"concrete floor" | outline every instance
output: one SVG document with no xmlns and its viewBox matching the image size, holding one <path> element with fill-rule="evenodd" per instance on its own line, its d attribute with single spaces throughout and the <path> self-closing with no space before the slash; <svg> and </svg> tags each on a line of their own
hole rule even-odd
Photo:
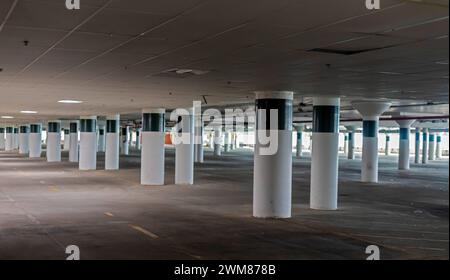
<svg viewBox="0 0 450 280">
<path fill-rule="evenodd" d="M 359 160 L 350 161 L 342 158 L 340 162 L 339 183 L 339 210 L 330 212 L 308 210 L 309 197 L 310 163 L 308 158 L 294 160 L 293 177 L 293 218 L 288 220 L 258 219 L 252 218 L 252 179 L 253 157 L 248 151 L 234 151 L 220 157 L 214 157 L 210 151 L 206 152 L 205 163 L 196 165 L 195 186 L 174 186 L 174 151 L 167 148 L 166 165 L 166 186 L 144 187 L 139 184 L 139 158 L 137 154 L 121 158 L 121 170 L 116 172 L 97 171 L 79 172 L 76 164 L 67 163 L 67 153 L 63 154 L 63 163 L 46 163 L 45 159 L 31 160 L 13 153 L 0 152 L 0 259 L 65 259 L 65 247 L 74 244 L 80 247 L 82 259 L 366 259 L 365 248 L 372 244 L 380 246 L 382 259 L 449 259 L 449 226 L 448 159 L 433 162 L 425 166 L 413 164 L 411 171 L 397 171 L 395 157 L 380 156 L 380 184 L 360 184 Z M 98 169 L 103 169 L 103 155 L 99 155 Z"/>
</svg>

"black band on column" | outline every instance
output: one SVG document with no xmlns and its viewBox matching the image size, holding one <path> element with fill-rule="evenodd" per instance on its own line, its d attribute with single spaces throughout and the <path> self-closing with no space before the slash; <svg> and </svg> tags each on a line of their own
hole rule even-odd
<svg viewBox="0 0 450 280">
<path fill-rule="evenodd" d="M 74 122 L 75 123 L 70 123 L 70 133 L 78 133 L 78 123 Z"/>
<path fill-rule="evenodd" d="M 164 132 L 165 130 L 165 114 L 163 113 L 143 113 L 142 116 L 142 131 L 151 132 Z"/>
<path fill-rule="evenodd" d="M 119 122 L 116 120 L 107 120 L 106 123 L 106 132 L 109 133 L 118 133 L 119 131 Z"/>
<path fill-rule="evenodd" d="M 96 119 L 81 119 L 80 122 L 80 132 L 96 132 Z"/>
<path fill-rule="evenodd" d="M 127 136 L 128 138 L 127 133 L 128 135 L 128 131 L 127 127 L 122 127 L 121 130 L 121 135 L 123 136 Z"/>
<path fill-rule="evenodd" d="M 13 130 L 14 134 L 17 134 L 19 132 L 18 128 L 15 127 Z"/>
<path fill-rule="evenodd" d="M 29 127 L 27 126 L 20 126 L 20 133 L 23 134 L 29 133 Z"/>
<path fill-rule="evenodd" d="M 49 121 L 48 126 L 47 132 L 50 133 L 60 133 L 60 123 L 58 122 L 50 122 Z"/>
<path fill-rule="evenodd" d="M 102 136 L 104 135 L 104 129 L 99 129 L 99 135 Z"/>
<path fill-rule="evenodd" d="M 5 133 L 5 128 L 1 127 L 0 128 L 0 133 Z"/>
<path fill-rule="evenodd" d="M 293 109 L 292 100 L 288 99 L 281 99 L 270 98 L 266 99 L 256 99 L 255 103 L 256 107 L 256 129 L 264 128 L 266 130 L 286 130 L 291 131 L 292 127 Z M 270 127 L 270 110 L 278 110 L 278 127 Z M 259 118 L 260 114 L 265 114 L 265 125 L 259 123 Z"/>
<path fill-rule="evenodd" d="M 42 126 L 39 124 L 31 124 L 30 127 L 30 133 L 41 133 L 42 129 Z"/>
<path fill-rule="evenodd" d="M 313 106 L 313 132 L 318 133 L 338 133 L 339 129 L 339 106 L 322 105 L 324 106 Z"/>
<path fill-rule="evenodd" d="M 378 133 L 378 121 L 372 120 L 364 120 L 363 123 L 363 137 L 377 137 Z"/>
<path fill-rule="evenodd" d="M 14 129 L 13 127 L 6 127 L 6 133 L 10 134 L 13 133 Z"/>
</svg>

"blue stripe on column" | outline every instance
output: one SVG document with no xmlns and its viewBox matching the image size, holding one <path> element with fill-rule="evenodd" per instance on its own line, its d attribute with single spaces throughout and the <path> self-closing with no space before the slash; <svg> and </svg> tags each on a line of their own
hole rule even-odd
<svg viewBox="0 0 450 280">
<path fill-rule="evenodd" d="M 429 141 L 432 142 L 435 140 L 434 134 L 430 134 L 429 137 Z"/>
<path fill-rule="evenodd" d="M 149 132 L 164 132 L 165 130 L 165 114 L 163 113 L 143 113 L 142 116 L 142 131 Z"/>
<path fill-rule="evenodd" d="M 386 137 L 386 141 L 388 141 L 389 143 L 390 139 L 390 136 L 387 135 Z"/>
<path fill-rule="evenodd" d="M 370 120 L 364 120 L 363 123 L 363 137 L 377 137 L 378 133 L 378 121 Z"/>
<path fill-rule="evenodd" d="M 78 123 L 74 122 L 75 123 L 70 123 L 70 133 L 78 133 Z"/>
<path fill-rule="evenodd" d="M 99 135 L 102 136 L 104 135 L 104 129 L 99 129 Z"/>
<path fill-rule="evenodd" d="M 320 133 L 337 133 L 339 126 L 339 106 L 313 106 L 313 132 Z"/>
<path fill-rule="evenodd" d="M 31 124 L 30 127 L 30 133 L 41 133 L 42 129 L 41 125 L 37 124 Z"/>
<path fill-rule="evenodd" d="M 19 131 L 18 128 L 14 128 L 13 132 L 14 130 L 14 134 L 18 134 Z"/>
<path fill-rule="evenodd" d="M 297 140 L 301 140 L 302 138 L 302 132 L 297 132 Z"/>
<path fill-rule="evenodd" d="M 21 134 L 25 134 L 29 133 L 29 127 L 27 126 L 20 126 L 20 132 Z"/>
<path fill-rule="evenodd" d="M 259 110 L 265 110 L 266 123 L 265 126 L 259 123 L 258 117 L 256 119 L 256 129 L 261 129 L 263 126 L 265 130 L 286 130 L 291 131 L 292 129 L 293 109 L 292 100 L 284 99 L 269 98 L 267 99 L 256 99 L 255 103 L 256 109 L 256 115 L 258 116 L 263 113 L 264 112 Z M 270 110 L 274 110 L 278 110 L 278 127 L 270 127 Z"/>
<path fill-rule="evenodd" d="M 420 141 L 420 132 L 416 132 L 415 135 L 415 139 L 416 141 Z"/>
<path fill-rule="evenodd" d="M 96 119 L 81 119 L 80 122 L 80 132 L 96 132 Z"/>
<path fill-rule="evenodd" d="M 423 141 L 427 141 L 428 140 L 427 133 L 423 133 Z"/>
<path fill-rule="evenodd" d="M 346 134 L 344 137 L 344 141 L 348 141 L 348 136 Z"/>
<path fill-rule="evenodd" d="M 116 120 L 107 120 L 106 125 L 106 132 L 109 133 L 118 133 L 119 131 L 119 122 Z"/>
<path fill-rule="evenodd" d="M 400 140 L 408 140 L 409 138 L 410 131 L 409 128 L 400 128 Z"/>
<path fill-rule="evenodd" d="M 440 143 L 441 141 L 441 136 L 437 136 L 437 142 Z"/>
<path fill-rule="evenodd" d="M 353 132 L 349 132 L 348 135 L 348 140 L 351 141 L 353 140 Z"/>
<path fill-rule="evenodd" d="M 58 122 L 50 122 L 49 121 L 48 126 L 47 132 L 50 133 L 60 133 L 60 123 Z"/>
</svg>

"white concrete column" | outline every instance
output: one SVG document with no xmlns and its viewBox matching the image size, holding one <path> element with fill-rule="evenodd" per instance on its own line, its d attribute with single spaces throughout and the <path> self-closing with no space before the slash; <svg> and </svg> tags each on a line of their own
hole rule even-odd
<svg viewBox="0 0 450 280">
<path fill-rule="evenodd" d="M 107 116 L 106 125 L 106 142 L 105 149 L 106 147 L 105 154 L 105 170 L 119 170 L 120 141 L 120 115 L 116 114 L 116 115 Z"/>
<path fill-rule="evenodd" d="M 354 149 L 355 145 L 355 134 L 354 136 L 356 129 L 354 126 L 346 126 L 346 128 L 348 132 L 348 154 L 347 158 L 353 160 L 355 159 Z"/>
<path fill-rule="evenodd" d="M 97 147 L 98 143 L 97 138 L 97 116 L 81 116 L 80 119 L 80 142 L 79 165 L 79 170 L 96 170 L 97 160 Z"/>
<path fill-rule="evenodd" d="M 13 144 L 14 150 L 19 150 L 19 129 L 18 127 L 14 127 L 13 134 Z"/>
<path fill-rule="evenodd" d="M 164 170 L 165 158 L 165 109 L 159 108 L 157 109 L 144 109 L 142 112 L 142 139 L 141 162 L 141 185 L 164 185 L 164 178 L 165 174 Z"/>
<path fill-rule="evenodd" d="M 184 110 L 184 112 L 180 113 L 178 117 L 177 127 L 174 139 L 176 152 L 175 157 L 175 184 L 193 184 L 194 180 L 194 120 L 193 116 L 192 111 Z"/>
<path fill-rule="evenodd" d="M 201 109 L 199 108 L 194 108 L 194 115 L 195 113 L 194 120 L 194 126 L 195 124 L 194 131 L 195 135 L 194 136 L 194 162 L 203 163 L 204 161 L 204 150 L 203 143 L 204 133 L 203 122 L 201 114 Z"/>
<path fill-rule="evenodd" d="M 427 128 L 423 128 L 422 131 L 422 136 L 423 134 L 422 141 L 422 146 L 423 144 L 422 151 L 422 164 L 424 164 L 428 163 L 428 130 Z"/>
<path fill-rule="evenodd" d="M 57 120 L 53 121 L 48 122 L 47 131 L 47 143 L 46 152 L 47 162 L 60 162 L 61 160 L 61 132 L 60 125 L 61 127 L 61 122 Z"/>
<path fill-rule="evenodd" d="M 104 123 L 98 125 L 98 152 L 105 152 L 106 138 L 105 126 Z"/>
<path fill-rule="evenodd" d="M 79 148 L 78 139 L 79 121 L 71 121 L 69 125 L 69 162 L 73 162 L 74 163 L 79 162 Z"/>
<path fill-rule="evenodd" d="M 64 128 L 63 131 L 64 131 L 64 135 L 63 150 L 66 151 L 70 151 L 70 129 Z"/>
<path fill-rule="evenodd" d="M 398 123 L 400 127 L 399 134 L 399 149 L 398 166 L 399 170 L 409 170 L 410 168 L 410 140 L 409 142 L 410 134 L 410 127 L 412 123 L 416 120 L 397 120 L 397 124 Z"/>
<path fill-rule="evenodd" d="M 326 210 L 336 210 L 338 206 L 338 165 L 339 143 L 339 126 L 340 98 L 332 97 L 317 97 L 313 99 L 313 131 L 312 135 L 313 139 L 311 169 L 311 182 L 310 205 L 311 209 Z"/>
<path fill-rule="evenodd" d="M 442 139 L 440 138 L 442 138 L 441 134 L 437 134 L 436 141 L 436 159 L 441 159 L 442 157 L 442 152 L 441 143 Z"/>
<path fill-rule="evenodd" d="M 231 136 L 229 131 L 225 131 L 224 134 L 224 151 L 225 153 L 230 151 L 231 141 Z"/>
<path fill-rule="evenodd" d="M 301 158 L 302 156 L 302 137 L 303 125 L 297 125 L 296 128 L 296 156 L 297 158 Z"/>
<path fill-rule="evenodd" d="M 384 112 L 389 109 L 391 103 L 385 102 L 354 102 L 353 106 L 363 116 L 363 147 L 361 181 L 364 182 L 370 182 L 374 183 L 378 182 L 378 136 L 379 116 Z"/>
<path fill-rule="evenodd" d="M 214 155 L 216 156 L 220 156 L 222 151 L 222 147 L 221 149 L 222 143 L 222 130 L 221 126 L 218 126 L 214 127 L 214 140 L 213 138 L 214 146 Z"/>
<path fill-rule="evenodd" d="M 343 151 L 344 155 L 347 155 L 348 153 L 348 134 L 346 133 L 344 133 L 344 144 Z"/>
<path fill-rule="evenodd" d="M 130 133 L 129 134 L 130 129 L 129 126 L 122 126 L 121 129 L 121 137 L 120 135 L 121 143 L 121 148 L 120 150 L 122 155 L 129 155 Z"/>
<path fill-rule="evenodd" d="M 136 128 L 136 132 L 135 130 L 136 136 L 136 148 L 137 150 L 141 150 L 142 145 L 141 141 L 142 137 L 142 129 L 140 128 Z"/>
<path fill-rule="evenodd" d="M 42 149 L 42 142 L 41 144 L 42 136 L 42 125 L 40 124 L 30 124 L 29 145 L 29 158 L 39 158 L 41 157 Z"/>
<path fill-rule="evenodd" d="M 428 156 L 428 160 L 435 160 L 435 139 L 435 133 L 433 132 L 429 132 L 429 141 Z"/>
<path fill-rule="evenodd" d="M 5 129 L 4 127 L 0 127 L 0 151 L 3 150 L 5 150 Z"/>
<path fill-rule="evenodd" d="M 19 154 L 23 154 L 24 155 L 29 153 L 29 131 L 30 129 L 28 125 L 21 125 L 19 129 Z"/>
<path fill-rule="evenodd" d="M 5 151 L 10 151 L 14 150 L 14 127 L 6 127 L 5 147 Z"/>
<path fill-rule="evenodd" d="M 416 164 L 420 163 L 420 128 L 416 128 L 415 131 L 415 162 Z"/>
<path fill-rule="evenodd" d="M 255 138 L 254 161 L 253 200 L 253 216 L 260 218 L 291 218 L 292 190 L 292 142 L 293 92 L 276 91 L 274 92 L 256 92 L 256 119 Z"/>
<path fill-rule="evenodd" d="M 385 138 L 385 155 L 388 156 L 390 155 L 390 135 L 386 133 Z"/>
</svg>

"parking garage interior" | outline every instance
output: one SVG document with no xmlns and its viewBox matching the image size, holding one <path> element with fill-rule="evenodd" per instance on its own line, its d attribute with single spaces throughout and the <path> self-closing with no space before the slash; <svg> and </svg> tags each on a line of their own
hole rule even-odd
<svg viewBox="0 0 450 280">
<path fill-rule="evenodd" d="M 448 18 L 448 0 L 381 0 L 378 8 L 360 0 L 278 0 L 165 0 L 81 0 L 78 8 L 61 0 L 1 0 L 0 13 L 0 260 L 64 260 L 71 256 L 67 246 L 75 246 L 83 260 L 365 260 L 371 257 L 373 245 L 379 252 L 379 258 L 387 260 L 449 260 L 449 243 Z"/>
</svg>

